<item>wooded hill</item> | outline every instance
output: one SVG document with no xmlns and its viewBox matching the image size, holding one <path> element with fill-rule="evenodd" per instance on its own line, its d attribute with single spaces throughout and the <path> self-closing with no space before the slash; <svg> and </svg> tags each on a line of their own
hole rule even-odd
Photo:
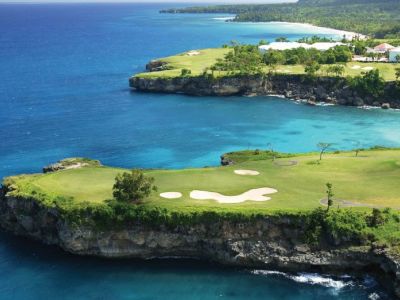
<svg viewBox="0 0 400 300">
<path fill-rule="evenodd" d="M 351 1 L 345 0 L 301 0 L 297 3 L 277 4 L 261 4 L 227 5 L 205 6 L 192 7 L 180 9 L 171 9 L 160 11 L 164 13 L 224 13 L 237 14 L 233 21 L 240 22 L 250 21 L 253 22 L 268 22 L 272 21 L 293 22 L 309 23 L 320 26 L 329 27 L 342 30 L 354 31 L 372 36 L 376 38 L 400 38 L 400 5 L 399 0 L 355 0 Z"/>
</svg>

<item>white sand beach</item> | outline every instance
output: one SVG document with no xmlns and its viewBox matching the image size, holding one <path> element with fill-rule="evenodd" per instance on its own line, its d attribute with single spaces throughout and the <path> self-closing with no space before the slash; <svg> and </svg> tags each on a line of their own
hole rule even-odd
<svg viewBox="0 0 400 300">
<path fill-rule="evenodd" d="M 344 36 L 348 39 L 350 40 L 357 37 L 360 39 L 367 39 L 367 36 L 359 33 L 341 30 L 325 27 L 316 26 L 308 23 L 302 23 L 280 22 L 265 22 L 265 24 L 279 24 L 284 25 L 291 26 L 295 27 L 296 31 L 307 30 L 307 32 L 311 33 L 320 34 L 318 33 L 325 34 L 331 34 L 336 35 L 341 38 Z"/>
</svg>

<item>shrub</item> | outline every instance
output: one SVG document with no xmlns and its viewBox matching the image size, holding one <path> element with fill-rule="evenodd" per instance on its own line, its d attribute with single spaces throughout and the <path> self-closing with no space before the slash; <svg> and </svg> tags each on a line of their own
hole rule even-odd
<svg viewBox="0 0 400 300">
<path fill-rule="evenodd" d="M 150 195 L 151 191 L 157 189 L 153 184 L 154 178 L 150 177 L 146 177 L 142 171 L 135 169 L 131 171 L 131 173 L 126 172 L 117 175 L 115 179 L 115 183 L 113 187 L 113 194 L 114 198 L 118 201 L 125 202 L 129 202 L 131 201 L 136 202 L 142 200 Z"/>
<path fill-rule="evenodd" d="M 181 76 L 187 76 L 191 74 L 192 73 L 190 69 L 187 69 L 185 68 L 181 70 Z"/>
<path fill-rule="evenodd" d="M 380 73 L 378 69 L 367 72 L 362 76 L 357 76 L 353 78 L 348 79 L 350 86 L 357 90 L 361 95 L 366 96 L 370 95 L 376 98 L 380 97 L 384 94 L 385 84 L 384 79 L 380 75 Z"/>
<path fill-rule="evenodd" d="M 315 62 L 311 62 L 305 66 L 305 70 L 304 70 L 307 75 L 311 77 L 314 77 L 318 71 L 319 71 L 321 66 L 317 63 Z"/>
</svg>

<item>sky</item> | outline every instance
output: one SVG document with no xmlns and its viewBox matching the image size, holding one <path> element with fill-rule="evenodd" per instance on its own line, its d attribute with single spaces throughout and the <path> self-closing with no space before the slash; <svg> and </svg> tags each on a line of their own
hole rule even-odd
<svg viewBox="0 0 400 300">
<path fill-rule="evenodd" d="M 140 2 L 149 3 L 153 2 L 166 3 L 225 3 L 265 3 L 269 3 L 290 2 L 294 2 L 297 0 L 118 0 L 114 1 L 110 0 L 0 0 L 0 3 L 68 3 L 89 2 L 93 3 L 100 2 L 104 3 L 105 2 Z"/>
</svg>

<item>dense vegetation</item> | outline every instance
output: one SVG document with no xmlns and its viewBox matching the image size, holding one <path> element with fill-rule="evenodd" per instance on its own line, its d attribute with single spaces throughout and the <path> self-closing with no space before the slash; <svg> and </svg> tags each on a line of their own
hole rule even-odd
<svg viewBox="0 0 400 300">
<path fill-rule="evenodd" d="M 287 4 L 261 4 L 227 5 L 208 6 L 193 7 L 181 9 L 172 9 L 161 11 L 172 13 L 225 13 L 236 14 L 234 21 L 242 21 L 263 22 L 276 21 L 310 23 L 316 25 L 357 32 L 373 36 L 379 38 L 389 38 L 400 37 L 400 6 L 398 0 L 358 0 L 354 1 L 340 0 L 301 0 L 297 3 Z"/>
<path fill-rule="evenodd" d="M 348 46 L 337 46 L 326 51 L 319 51 L 316 49 L 310 49 L 300 48 L 281 51 L 273 50 L 269 50 L 262 54 L 256 45 L 245 45 L 235 44 L 232 51 L 228 52 L 223 59 L 218 58 L 215 64 L 205 70 L 206 75 L 211 70 L 213 76 L 215 71 L 223 71 L 229 74 L 250 74 L 263 73 L 267 69 L 272 72 L 277 65 L 304 65 L 306 74 L 310 67 L 319 69 L 314 63 L 321 64 L 332 65 L 336 63 L 345 63 L 350 61 L 352 57 L 352 52 Z M 340 68 L 332 69 L 325 68 L 325 71 L 340 73 L 344 73 L 344 69 L 341 67 L 342 72 L 336 71 Z"/>
<path fill-rule="evenodd" d="M 218 58 L 216 63 L 204 71 L 204 75 L 215 77 L 215 72 L 222 72 L 229 75 L 245 75 L 275 73 L 278 65 L 302 65 L 305 73 L 310 80 L 319 76 L 343 76 L 345 73 L 345 64 L 351 60 L 353 52 L 357 47 L 341 46 L 337 46 L 326 51 L 319 51 L 315 49 L 310 49 L 300 48 L 282 51 L 272 50 L 261 53 L 256 45 L 245 45 L 235 44 L 232 51 L 226 54 L 224 59 Z M 349 85 L 359 92 L 360 96 L 368 96 L 377 99 L 384 96 L 386 87 L 385 81 L 379 69 L 373 68 L 356 76 L 347 76 L 346 80 Z M 396 77 L 399 82 L 398 86 L 390 89 L 390 95 L 397 98 L 400 94 L 400 70 L 396 68 Z M 211 70 L 211 75 L 208 71 Z"/>
</svg>

